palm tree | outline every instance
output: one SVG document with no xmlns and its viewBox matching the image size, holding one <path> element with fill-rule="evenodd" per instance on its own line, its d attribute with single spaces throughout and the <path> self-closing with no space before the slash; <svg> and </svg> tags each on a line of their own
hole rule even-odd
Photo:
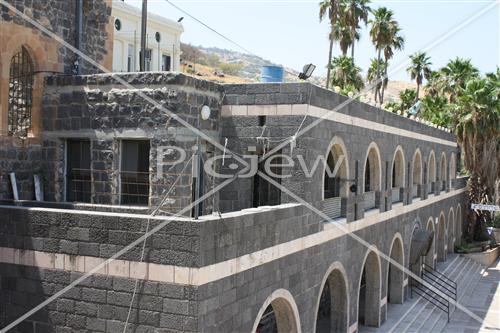
<svg viewBox="0 0 500 333">
<path fill-rule="evenodd" d="M 405 89 L 399 93 L 399 95 L 401 102 L 401 110 L 404 111 L 408 111 L 413 104 L 415 103 L 416 91 L 413 89 Z"/>
<path fill-rule="evenodd" d="M 330 38 L 339 43 L 340 48 L 343 55 L 346 55 L 348 49 L 352 44 L 351 37 L 351 33 L 349 27 L 343 22 L 339 19 L 332 28 Z M 360 36 L 356 31 L 355 40 L 359 40 Z"/>
<path fill-rule="evenodd" d="M 446 66 L 440 69 L 440 76 L 441 84 L 443 88 L 443 92 L 447 95 L 450 102 L 454 102 L 461 93 L 462 90 L 465 89 L 466 83 L 471 79 L 479 77 L 479 70 L 475 67 L 471 63 L 470 59 L 462 59 L 458 57 L 454 59 L 449 61 Z"/>
<path fill-rule="evenodd" d="M 368 22 L 371 24 L 370 33 L 371 40 L 374 45 L 377 52 L 377 61 L 380 62 L 381 60 L 381 54 L 383 50 L 386 46 L 390 44 L 394 37 L 394 33 L 398 28 L 398 24 L 393 18 L 393 12 L 385 7 L 381 7 L 373 11 L 373 18 Z M 377 74 L 377 80 L 381 80 L 382 72 L 379 71 Z M 382 102 L 381 88 L 378 93 L 379 93 L 379 101 Z"/>
<path fill-rule="evenodd" d="M 423 79 L 429 80 L 431 76 L 432 72 L 431 67 L 432 63 L 430 61 L 430 57 L 427 56 L 425 52 L 418 52 L 410 56 L 411 63 L 407 70 L 412 80 L 416 80 L 417 85 L 416 92 L 416 99 L 418 100 L 419 96 L 420 86 L 422 85 Z"/>
<path fill-rule="evenodd" d="M 370 2 L 370 0 L 344 0 L 342 5 L 343 9 L 343 17 L 346 24 L 349 27 L 352 44 L 351 45 L 351 56 L 354 60 L 354 41 L 360 39 L 356 37 L 357 33 L 359 35 L 358 31 L 360 23 L 362 22 L 366 25 L 368 21 L 368 13 L 370 12 L 370 8 L 368 5 Z"/>
<path fill-rule="evenodd" d="M 354 90 L 358 91 L 364 87 L 364 83 L 361 74 L 361 67 L 356 66 L 352 58 L 344 55 L 340 56 L 334 57 L 331 63 L 332 74 L 331 81 L 332 86 L 339 86 L 342 90 L 348 87 L 352 87 Z"/>
<path fill-rule="evenodd" d="M 490 203 L 493 197 L 496 179 L 500 178 L 500 168 L 499 164 L 500 158 L 500 106 L 498 98 L 500 94 L 500 76 L 498 70 L 496 74 L 491 74 L 484 78 L 474 77 L 465 82 L 461 93 L 455 97 L 456 102 L 453 106 L 453 124 L 456 130 L 457 139 L 464 155 L 464 164 L 470 173 L 469 184 L 469 201 L 476 203 Z M 492 217 L 490 213 L 485 211 L 473 211 L 469 224 L 469 230 L 468 235 L 470 239 L 481 240 L 485 233 L 485 224 L 490 221 Z M 471 71 L 468 65 L 467 73 L 474 75 L 475 71 Z"/>
<path fill-rule="evenodd" d="M 430 121 L 434 124 L 448 128 L 451 127 L 451 114 L 448 103 L 446 98 L 438 95 L 434 96 L 430 95 L 426 95 L 421 100 L 422 104 L 419 113 L 419 115 L 422 119 Z"/>
<path fill-rule="evenodd" d="M 379 92 L 384 85 L 386 88 L 388 80 L 386 76 L 382 81 L 378 79 L 378 74 L 386 71 L 385 66 L 385 62 L 381 60 L 376 59 L 372 59 L 370 66 L 367 73 L 367 81 L 372 87 L 376 104 L 378 101 Z"/>
<path fill-rule="evenodd" d="M 327 15 L 330 23 L 331 31 L 335 25 L 340 18 L 340 4 L 338 0 L 322 0 L 319 5 L 320 6 L 319 17 L 320 23 Z M 326 88 L 328 89 L 330 81 L 330 64 L 332 59 L 333 45 L 334 41 L 332 32 L 329 35 L 330 42 L 327 71 L 327 75 Z"/>
<path fill-rule="evenodd" d="M 442 83 L 443 83 L 440 71 L 432 71 L 427 79 L 427 83 L 425 87 L 425 91 L 427 95 L 435 97 L 437 96 L 441 96 L 443 94 L 443 90 Z"/>
<path fill-rule="evenodd" d="M 403 36 L 399 34 L 401 30 L 398 25 L 394 29 L 392 37 L 389 43 L 383 50 L 384 54 L 385 67 L 384 70 L 384 78 L 388 80 L 388 76 L 387 71 L 389 65 L 388 62 L 393 56 L 395 50 L 403 50 L 405 41 Z M 381 94 L 381 103 L 383 102 L 385 89 L 387 87 L 387 83 L 382 87 Z"/>
</svg>

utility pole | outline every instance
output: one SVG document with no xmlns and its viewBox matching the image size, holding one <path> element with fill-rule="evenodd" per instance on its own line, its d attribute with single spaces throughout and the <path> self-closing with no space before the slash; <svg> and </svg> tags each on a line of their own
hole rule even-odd
<svg viewBox="0 0 500 333">
<path fill-rule="evenodd" d="M 141 31 L 141 43 L 140 64 L 140 72 L 145 71 L 145 66 L 146 44 L 146 38 L 147 16 L 147 0 L 142 0 L 142 10 Z"/>
</svg>

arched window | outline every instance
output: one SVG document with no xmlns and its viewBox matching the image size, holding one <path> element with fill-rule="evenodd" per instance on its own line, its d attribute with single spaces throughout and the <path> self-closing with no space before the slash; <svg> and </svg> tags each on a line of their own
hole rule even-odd
<svg viewBox="0 0 500 333">
<path fill-rule="evenodd" d="M 323 189 L 324 199 L 336 197 L 347 197 L 348 193 L 348 162 L 344 144 L 341 138 L 335 137 L 332 141 L 327 157 L 327 162 L 324 173 L 324 187 Z"/>
<path fill-rule="evenodd" d="M 428 189 L 428 193 L 433 193 L 435 189 L 434 188 L 434 182 L 436 182 L 436 167 L 435 156 L 434 151 L 431 151 L 430 155 L 429 155 L 427 171 L 428 175 L 427 174 Z"/>
<path fill-rule="evenodd" d="M 376 191 L 380 190 L 381 178 L 380 170 L 381 170 L 380 160 L 378 147 L 373 143 L 369 148 L 367 154 L 365 163 L 364 176 L 364 192 Z"/>
<path fill-rule="evenodd" d="M 9 135 L 16 135 L 26 137 L 31 125 L 32 94 L 34 78 L 34 66 L 31 58 L 25 47 L 22 47 L 20 51 L 13 56 L 10 63 L 9 82 L 8 109 L 8 129 Z"/>
</svg>

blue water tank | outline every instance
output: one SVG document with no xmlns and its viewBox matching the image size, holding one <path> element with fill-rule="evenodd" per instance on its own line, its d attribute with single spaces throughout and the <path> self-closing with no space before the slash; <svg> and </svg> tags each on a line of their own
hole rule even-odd
<svg viewBox="0 0 500 333">
<path fill-rule="evenodd" d="M 283 67 L 279 66 L 263 66 L 261 70 L 261 82 L 267 83 L 274 82 L 283 82 L 284 76 L 284 71 Z"/>
</svg>

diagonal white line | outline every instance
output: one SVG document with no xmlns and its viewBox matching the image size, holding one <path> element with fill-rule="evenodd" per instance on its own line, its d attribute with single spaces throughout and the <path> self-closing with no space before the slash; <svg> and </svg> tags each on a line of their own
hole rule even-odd
<svg viewBox="0 0 500 333">
<path fill-rule="evenodd" d="M 225 150 L 232 153 L 233 157 L 247 169 L 250 165 L 243 159 L 223 146 L 216 140 L 190 124 L 181 117 L 153 99 L 145 94 L 134 86 L 130 84 L 125 80 L 117 75 L 112 77 L 122 85 L 130 89 L 135 89 L 137 94 L 145 100 L 164 112 L 184 126 L 219 149 L 221 151 Z M 59 36 L 22 12 L 4 0 L 0 0 L 0 4 L 8 8 L 15 13 L 64 46 L 100 70 L 105 73 L 112 73 L 112 72 L 81 51 L 77 49 Z"/>
<path fill-rule="evenodd" d="M 464 21 L 454 27 L 424 47 L 416 51 L 421 51 L 426 52 L 432 49 L 464 28 L 483 15 L 496 5 L 500 3 L 500 0 L 495 0 L 493 1 L 488 1 L 489 4 Z M 316 126 L 328 117 L 330 111 L 326 111 L 326 112 L 292 136 L 282 142 L 275 147 L 271 149 L 258 160 L 264 160 L 269 156 L 273 154 L 292 142 L 302 135 L 306 133 Z M 338 111 L 350 104 L 358 97 L 369 91 L 385 79 L 398 72 L 410 63 L 410 59 L 409 59 L 400 63 L 393 69 L 374 83 L 368 86 L 357 94 L 356 95 L 340 104 L 331 111 Z M 332 116 L 333 121 L 335 120 Z M 310 100 L 308 102 L 310 105 Z"/>
<path fill-rule="evenodd" d="M 26 319 L 46 306 L 75 286 L 79 284 L 90 276 L 97 272 L 101 269 L 132 249 L 134 247 L 139 245 L 152 235 L 160 230 L 175 219 L 172 217 L 166 217 L 165 221 L 155 227 L 122 249 L 106 260 L 59 291 L 8 325 L 3 328 L 0 333 L 4 333 L 10 330 Z M 198 204 L 235 180 L 237 176 L 225 181 L 189 205 L 178 212 L 177 215 L 182 215 Z M 153 213 L 150 217 L 154 217 Z"/>
<path fill-rule="evenodd" d="M 378 255 L 423 285 L 438 294 L 447 298 L 450 303 L 454 305 L 472 318 L 481 324 L 485 322 L 484 320 L 457 302 L 450 298 L 432 285 L 415 274 L 408 269 L 391 258 L 387 255 L 376 248 L 373 248 L 372 245 L 354 233 L 351 232 L 341 224 L 337 223 L 331 223 L 334 227 L 340 230 L 343 234 L 353 238 L 355 240 L 360 243 L 368 249 L 375 251 Z M 257 174 L 273 185 L 287 194 L 292 198 L 303 205 L 308 208 L 314 213 L 326 221 L 333 222 L 327 215 L 303 199 L 299 196 L 264 173 L 258 170 Z"/>
</svg>

